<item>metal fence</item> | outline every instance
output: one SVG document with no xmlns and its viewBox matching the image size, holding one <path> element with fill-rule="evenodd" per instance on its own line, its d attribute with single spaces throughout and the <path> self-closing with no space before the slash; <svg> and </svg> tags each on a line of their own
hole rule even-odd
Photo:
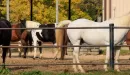
<svg viewBox="0 0 130 75">
<path fill-rule="evenodd" d="M 15 29 L 32 29 L 30 30 L 35 29 L 109 29 L 110 40 L 109 38 L 110 42 L 110 45 L 86 45 L 88 46 L 80 45 L 72 45 L 74 46 L 70 45 L 56 46 L 47 46 L 49 45 L 39 46 L 0 46 L 0 48 L 7 47 L 19 48 L 20 47 L 20 48 L 29 47 L 35 47 L 40 48 L 38 47 L 46 48 L 50 48 L 65 47 L 105 47 L 109 46 L 110 48 L 110 62 L 108 63 L 80 63 L 76 64 L 72 63 L 64 63 L 50 64 L 32 64 L 28 65 L 30 64 L 26 65 L 17 65 L 19 64 L 15 65 L 17 64 L 7 65 L 5 63 L 5 66 L 41 66 L 56 65 L 80 65 L 78 64 L 83 65 L 100 65 L 109 64 L 111 69 L 114 70 L 114 66 L 115 64 L 122 65 L 130 65 L 130 64 L 116 63 L 114 63 L 114 47 L 121 47 L 119 46 L 125 47 L 129 47 L 129 45 L 114 45 L 114 29 L 129 29 L 130 27 L 114 27 L 114 24 L 110 24 L 109 27 L 67 27 L 69 28 L 65 27 L 51 28 L 0 28 L 0 30 Z M 0 66 L 4 66 L 2 65 L 0 65 Z"/>
</svg>

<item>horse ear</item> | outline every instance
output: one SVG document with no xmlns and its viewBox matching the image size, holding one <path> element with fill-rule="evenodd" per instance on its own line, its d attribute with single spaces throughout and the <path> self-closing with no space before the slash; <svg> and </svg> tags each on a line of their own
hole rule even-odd
<svg viewBox="0 0 130 75">
<path fill-rule="evenodd" d="M 26 21 L 25 17 L 24 20 L 25 21 Z"/>
<path fill-rule="evenodd" d="M 22 22 L 21 18 L 20 21 L 21 22 Z"/>
<path fill-rule="evenodd" d="M 39 25 L 39 28 L 43 26 L 41 25 Z"/>
</svg>

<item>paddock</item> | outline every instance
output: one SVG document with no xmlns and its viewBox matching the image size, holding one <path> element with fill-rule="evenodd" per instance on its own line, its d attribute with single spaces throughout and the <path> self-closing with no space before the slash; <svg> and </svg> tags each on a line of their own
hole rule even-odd
<svg viewBox="0 0 130 75">
<path fill-rule="evenodd" d="M 8 66 L 6 67 L 10 69 L 12 73 L 16 73 L 26 71 L 26 72 L 30 71 L 37 70 L 44 72 L 46 71 L 53 72 L 67 72 L 72 73 L 74 72 L 72 67 L 71 66 L 73 65 L 54 65 L 57 64 L 71 64 L 72 62 L 72 55 L 70 54 L 65 56 L 65 60 L 54 60 L 53 58 L 54 50 L 51 48 L 45 48 L 43 51 L 43 58 L 41 59 L 37 59 L 33 60 L 32 58 L 33 56 L 33 52 L 29 52 L 28 55 L 28 57 L 26 59 L 18 56 L 18 52 L 13 50 L 12 53 L 12 58 L 7 57 L 6 62 L 7 65 L 21 65 L 19 66 Z M 86 53 L 87 54 L 82 54 L 78 57 L 81 59 L 81 63 L 97 63 L 97 65 L 83 65 L 84 69 L 88 71 L 88 72 L 95 71 L 104 71 L 103 66 L 104 65 L 98 65 L 100 64 L 104 64 L 105 56 L 105 54 L 98 55 L 92 54 L 91 55 Z M 130 58 L 130 56 L 129 56 L 130 52 L 127 53 L 129 54 L 121 54 L 120 58 L 119 56 L 119 61 L 120 63 L 129 64 L 130 62 L 129 58 Z M 130 69 L 130 65 L 120 65 L 120 70 L 123 71 Z M 121 52 L 122 51 L 124 50 L 128 50 L 128 48 L 122 48 Z M 44 65 L 46 64 L 51 64 L 49 65 Z M 1 61 L 0 64 L 2 64 Z M 1 58 L 0 61 L 2 60 Z M 32 66 L 29 66 L 30 65 Z M 36 66 L 33 66 L 34 65 Z"/>
<path fill-rule="evenodd" d="M 7 56 L 6 62 L 7 60 L 6 65 L 6 67 L 10 69 L 12 73 L 13 72 L 25 71 L 34 70 L 39 70 L 44 72 L 45 71 L 60 72 L 67 72 L 71 73 L 72 72 L 73 74 L 72 66 L 71 68 L 72 64 L 72 53 L 68 55 L 65 56 L 65 60 L 55 60 L 53 59 L 54 49 L 50 48 L 44 48 L 46 49 L 42 48 L 44 49 L 43 52 L 43 57 L 44 58 L 40 59 L 33 60 L 32 57 L 33 52 L 29 53 L 28 54 L 28 58 L 25 59 L 23 58 L 18 57 L 18 53 L 14 52 L 13 54 L 12 52 L 12 58 L 8 58 Z M 87 54 L 89 55 L 85 54 L 86 55 L 82 54 L 80 55 L 81 63 L 78 64 L 82 64 L 85 69 L 85 70 L 90 71 L 104 71 L 103 68 L 105 58 L 105 54 L 103 55 L 93 55 Z M 123 70 L 128 70 L 129 68 L 129 64 L 130 66 L 129 62 L 130 62 L 129 58 L 129 54 L 120 56 L 119 59 L 120 62 L 118 63 L 124 64 L 120 66 L 120 70 L 122 71 Z M 93 46 L 89 45 L 91 46 L 89 47 L 95 47 Z M 85 46 L 83 47 L 87 47 L 89 46 Z M 50 43 L 49 45 L 51 45 Z M 59 69 L 58 67 L 59 65 Z M 61 67 L 62 66 L 64 67 Z"/>
</svg>

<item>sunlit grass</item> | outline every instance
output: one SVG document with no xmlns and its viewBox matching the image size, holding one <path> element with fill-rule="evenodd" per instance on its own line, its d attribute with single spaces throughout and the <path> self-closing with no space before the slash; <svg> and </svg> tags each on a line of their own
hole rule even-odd
<svg viewBox="0 0 130 75">
<path fill-rule="evenodd" d="M 46 72 L 36 71 L 22 72 L 21 72 L 15 75 L 130 75 L 130 70 L 123 71 L 119 72 L 110 70 L 111 71 L 104 72 L 106 71 L 92 71 L 85 73 L 70 73 L 66 72 L 68 73 L 60 72 L 61 73 L 57 72 Z"/>
<path fill-rule="evenodd" d="M 126 48 L 121 48 L 120 55 L 129 55 L 130 54 L 130 50 L 129 50 Z M 105 55 L 106 53 L 106 48 L 102 48 L 101 51 L 102 49 L 102 54 Z"/>
</svg>

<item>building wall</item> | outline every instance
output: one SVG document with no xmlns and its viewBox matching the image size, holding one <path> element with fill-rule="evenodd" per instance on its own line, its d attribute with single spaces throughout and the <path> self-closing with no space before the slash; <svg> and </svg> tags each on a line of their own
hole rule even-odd
<svg viewBox="0 0 130 75">
<path fill-rule="evenodd" d="M 130 7 L 129 9 L 130 5 L 130 0 L 103 0 L 103 20 L 106 20 L 112 18 L 121 16 L 129 12 L 130 12 Z M 105 4 L 105 2 L 106 2 L 106 3 Z"/>
</svg>

